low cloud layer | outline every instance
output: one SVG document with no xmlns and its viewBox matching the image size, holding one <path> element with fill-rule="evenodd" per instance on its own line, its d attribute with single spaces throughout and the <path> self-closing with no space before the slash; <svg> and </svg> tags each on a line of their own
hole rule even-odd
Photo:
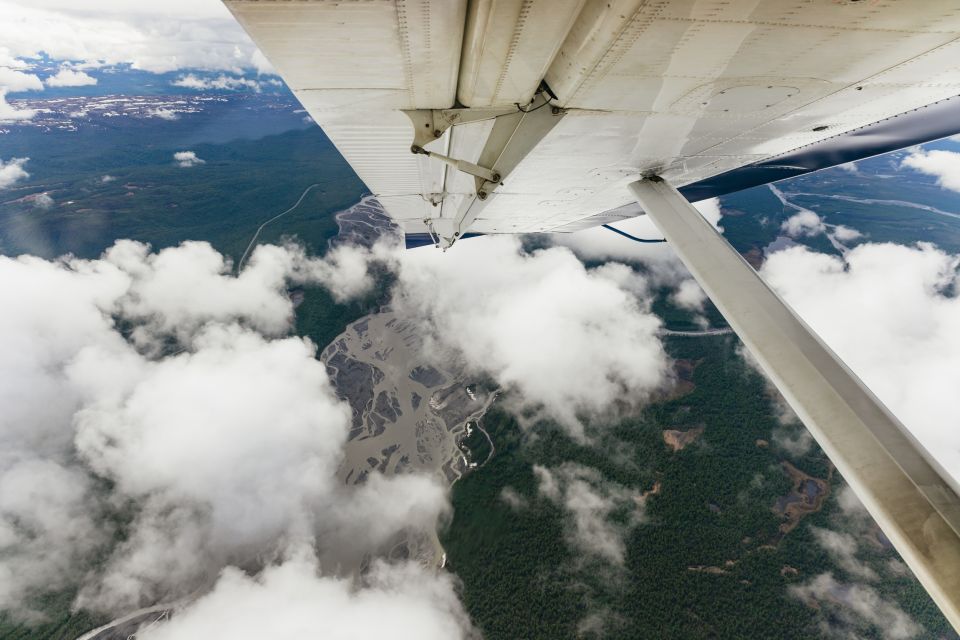
<svg viewBox="0 0 960 640">
<path fill-rule="evenodd" d="M 567 538 L 569 543 L 581 552 L 621 567 L 626 557 L 625 537 L 631 528 L 642 522 L 644 515 L 644 499 L 641 492 L 604 479 L 597 470 L 572 463 L 566 463 L 553 469 L 534 464 L 533 470 L 538 482 L 538 493 L 565 509 L 569 517 Z"/>
<path fill-rule="evenodd" d="M 174 86 L 201 91 L 208 90 L 233 91 L 244 90 L 252 90 L 259 93 L 265 84 L 272 86 L 282 86 L 281 82 L 275 79 L 265 80 L 256 80 L 239 76 L 230 76 L 221 74 L 214 78 L 206 78 L 193 74 L 187 74 L 172 82 Z"/>
<path fill-rule="evenodd" d="M 8 188 L 14 185 L 18 182 L 29 177 L 29 173 L 24 169 L 24 165 L 29 161 L 29 158 L 11 158 L 5 161 L 0 157 L 0 189 Z"/>
<path fill-rule="evenodd" d="M 190 68 L 241 72 L 245 69 L 263 70 L 262 57 L 256 58 L 256 49 L 225 7 L 220 2 L 191 2 L 187 0 L 172 0 L 163 4 L 121 2 L 117 0 L 98 0 L 81 5 L 63 0 L 35 0 L 30 2 L 0 2 L 0 11 L 4 17 L 0 24 L 0 43 L 4 44 L 1 58 L 15 59 L 38 58 L 43 53 L 53 59 L 80 62 L 90 66 L 129 64 L 135 69 L 158 73 Z"/>
<path fill-rule="evenodd" d="M 97 79 L 85 72 L 71 69 L 67 67 L 62 67 L 56 74 L 46 79 L 45 84 L 51 87 L 68 87 L 89 86 L 97 84 Z"/>
<path fill-rule="evenodd" d="M 675 289 L 670 301 L 680 307 L 696 313 L 695 319 L 703 325 L 707 320 L 700 314 L 706 301 L 705 294 L 668 243 L 650 244 L 640 244 L 601 227 L 595 227 L 571 234 L 552 234 L 551 239 L 559 245 L 568 247 L 585 260 L 615 260 L 639 266 L 647 277 L 651 287 L 665 287 Z M 614 226 L 636 237 L 647 239 L 660 239 L 663 235 L 649 216 L 645 215 L 617 222 Z M 713 226 L 722 232 L 722 211 L 717 197 L 699 202 L 694 205 Z"/>
<path fill-rule="evenodd" d="M 9 59 L 9 56 L 4 54 L 4 50 L 0 48 L 0 58 L 8 58 L 4 63 L 0 63 L 0 122 L 7 122 L 31 119 L 36 114 L 35 110 L 29 109 L 19 109 L 10 104 L 7 100 L 7 93 L 43 90 L 43 84 L 37 75 L 22 71 L 21 60 Z"/>
<path fill-rule="evenodd" d="M 816 253 L 799 246 L 772 254 L 764 264 L 761 274 L 824 340 L 906 425 L 954 477 L 960 478 L 960 433 L 951 428 L 960 409 L 960 400 L 955 392 L 960 385 L 960 371 L 955 364 L 960 360 L 960 300 L 957 296 L 959 259 L 925 243 L 912 247 L 889 244 L 863 244 L 851 250 L 842 258 Z"/>
<path fill-rule="evenodd" d="M 176 615 L 171 622 L 151 628 L 137 636 L 147 640 L 181 640 L 185 638 L 229 638 L 236 640 L 313 636 L 328 638 L 389 638 L 397 640 L 452 639 L 463 638 L 470 624 L 456 596 L 449 576 L 429 573 L 415 565 L 375 564 L 360 589 L 354 581 L 323 576 L 310 549 L 301 549 L 293 558 L 278 566 L 270 567 L 253 579 L 233 567 L 225 570 L 213 591 Z"/>
<path fill-rule="evenodd" d="M 644 401 L 668 382 L 668 359 L 656 334 L 661 324 L 638 295 L 647 289 L 646 279 L 625 265 L 609 264 L 600 269 L 588 270 L 567 248 L 553 248 L 526 252 L 515 237 L 488 237 L 462 242 L 446 253 L 429 249 L 409 251 L 400 258 L 393 307 L 398 313 L 424 327 L 437 358 L 453 351 L 475 371 L 489 373 L 500 385 L 513 391 L 524 408 L 562 423 L 574 437 L 584 438 L 583 419 L 606 413 L 619 404 L 633 406 Z"/>
<path fill-rule="evenodd" d="M 864 632 L 884 640 L 908 640 L 919 636 L 923 630 L 914 620 L 895 603 L 883 597 L 872 587 L 856 583 L 845 583 L 838 580 L 830 573 L 823 573 L 802 584 L 788 587 L 788 593 L 812 607 L 826 611 L 827 615 L 821 616 L 820 630 L 824 636 L 832 638 L 848 638 L 863 637 Z"/>
<path fill-rule="evenodd" d="M 902 162 L 903 166 L 928 175 L 934 176 L 937 180 L 937 184 L 945 189 L 960 192 L 960 153 L 943 150 L 916 150 L 905 157 Z"/>
<path fill-rule="evenodd" d="M 173 154 L 174 161 L 180 168 L 190 168 L 205 163 L 206 161 L 198 157 L 195 151 L 180 151 Z"/>
<path fill-rule="evenodd" d="M 116 612 L 214 590 L 169 627 L 159 626 L 154 633 L 196 635 L 199 629 L 229 628 L 240 620 L 236 607 L 221 608 L 226 599 L 247 602 L 250 616 L 257 606 L 284 601 L 291 616 L 310 616 L 307 604 L 327 607 L 322 628 L 335 630 L 358 624 L 372 605 L 409 612 L 410 621 L 424 624 L 418 637 L 455 638 L 470 628 L 448 580 L 416 566 L 378 566 L 360 575 L 352 570 L 401 530 L 432 531 L 448 511 L 445 491 L 436 479 L 415 475 L 386 478 L 374 474 L 362 487 L 343 486 L 335 478 L 350 422 L 350 409 L 337 398 L 311 341 L 290 335 L 293 306 L 285 292 L 290 282 L 316 282 L 312 274 L 324 274 L 334 284 L 340 268 L 290 247 L 260 246 L 239 276 L 231 275 L 232 265 L 205 243 L 189 243 L 155 253 L 139 243 L 121 240 L 98 260 L 0 258 L 0 407 L 0 592 L 0 608 L 23 620 L 37 617 L 29 602 L 53 584 L 78 586 L 77 606 Z M 307 600 L 287 601 L 289 589 L 331 598 L 322 606 Z"/>
</svg>

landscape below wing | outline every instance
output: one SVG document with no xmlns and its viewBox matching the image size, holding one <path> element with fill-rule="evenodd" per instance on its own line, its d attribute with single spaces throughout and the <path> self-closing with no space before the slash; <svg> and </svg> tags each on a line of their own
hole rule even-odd
<svg viewBox="0 0 960 640">
<path fill-rule="evenodd" d="M 922 109 L 960 94 L 960 7 L 954 1 L 748 0 L 721 3 L 704 0 L 224 0 L 311 115 L 391 215 L 409 233 L 423 233 L 446 245 L 465 234 L 573 231 L 609 220 L 604 214 L 632 201 L 627 185 L 641 174 L 659 174 L 694 200 L 736 187 L 796 175 L 797 163 L 776 161 L 781 156 L 791 159 L 817 143 L 854 136 L 869 125 L 910 112 Z M 948 122 L 902 138 L 896 135 L 853 146 L 854 152 L 820 157 L 816 169 L 884 150 L 950 134 Z M 758 163 L 766 168 L 738 174 L 723 187 L 683 189 Z M 432 155 L 410 153 L 412 146 L 497 174 L 494 182 Z"/>
</svg>

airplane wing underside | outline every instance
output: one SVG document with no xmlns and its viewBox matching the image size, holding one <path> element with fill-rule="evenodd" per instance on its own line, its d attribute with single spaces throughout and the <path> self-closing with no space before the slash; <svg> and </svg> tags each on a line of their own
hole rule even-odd
<svg viewBox="0 0 960 640">
<path fill-rule="evenodd" d="M 633 202 L 627 185 L 641 174 L 658 174 L 680 189 L 759 162 L 777 167 L 776 158 L 960 95 L 960 6 L 951 0 L 926 0 L 922 3 L 893 0 L 755 0 L 731 2 L 695 0 L 225 0 L 227 4 L 317 122 L 388 211 L 408 233 L 431 232 L 448 243 L 465 233 L 511 233 L 576 230 L 593 224 L 590 218 Z M 410 153 L 412 145 L 498 172 L 499 183 L 491 183 L 427 155 Z M 789 162 L 776 171 L 754 174 L 768 180 L 791 175 Z M 890 143 L 901 146 L 923 140 L 895 137 Z"/>
</svg>

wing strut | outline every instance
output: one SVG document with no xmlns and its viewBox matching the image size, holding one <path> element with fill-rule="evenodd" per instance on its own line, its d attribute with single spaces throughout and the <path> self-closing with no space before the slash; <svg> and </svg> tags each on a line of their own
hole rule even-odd
<svg viewBox="0 0 960 640">
<path fill-rule="evenodd" d="M 960 632 L 960 505 L 955 484 L 884 405 L 865 386 L 677 190 L 657 176 L 630 183 L 630 189 L 732 327 L 844 477 L 954 627 Z"/>
</svg>

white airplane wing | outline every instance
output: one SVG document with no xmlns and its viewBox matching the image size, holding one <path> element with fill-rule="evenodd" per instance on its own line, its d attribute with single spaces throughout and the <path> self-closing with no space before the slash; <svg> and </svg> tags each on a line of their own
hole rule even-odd
<svg viewBox="0 0 960 640">
<path fill-rule="evenodd" d="M 228 6 L 310 113 L 386 209 L 410 235 L 432 231 L 446 245 L 464 234 L 578 230 L 592 224 L 590 218 L 633 201 L 626 185 L 640 173 L 657 173 L 694 200 L 953 133 L 960 91 L 960 13 L 955 1 L 829 0 L 603 0 L 226 0 Z M 429 157 L 410 153 L 414 145 L 497 172 L 497 184 Z M 913 112 L 914 126 L 874 133 L 863 128 Z M 934 117 L 930 105 L 953 111 L 954 118 Z"/>
<path fill-rule="evenodd" d="M 444 247 L 472 234 L 573 231 L 641 213 L 640 201 L 843 473 L 954 626 L 960 629 L 960 503 L 955 486 L 895 419 L 713 230 L 704 228 L 686 200 L 696 201 L 960 132 L 960 7 L 951 0 L 223 0 L 317 122 L 407 235 L 408 244 L 434 243 Z"/>
</svg>

